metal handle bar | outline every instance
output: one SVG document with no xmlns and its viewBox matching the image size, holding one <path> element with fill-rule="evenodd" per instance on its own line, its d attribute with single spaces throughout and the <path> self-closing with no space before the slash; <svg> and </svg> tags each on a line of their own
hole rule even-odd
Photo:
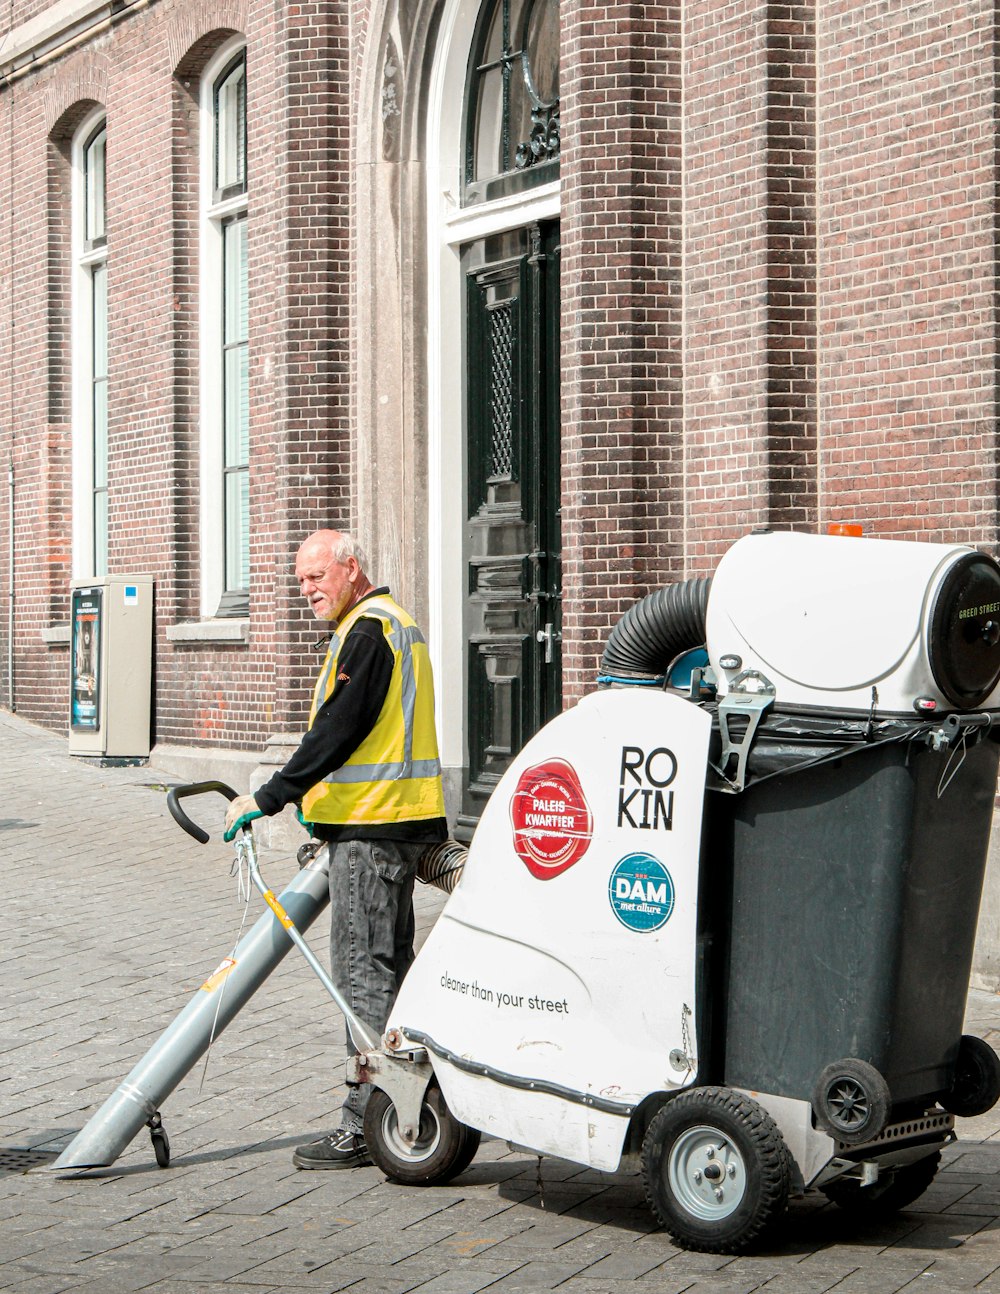
<svg viewBox="0 0 1000 1294">
<path fill-rule="evenodd" d="M 379 1040 L 356 1014 L 312 952 L 283 906 L 267 885 L 260 871 L 256 855 L 256 848 L 252 831 L 244 829 L 236 842 L 237 851 L 246 861 L 251 882 L 293 942 L 298 948 L 337 1006 L 344 1015 L 354 1044 L 359 1051 L 375 1051 L 379 1045 Z M 190 835 L 203 844 L 210 840 L 210 834 L 191 820 L 179 803 L 181 799 L 217 791 L 231 801 L 237 798 L 237 792 L 225 783 L 211 781 L 180 786 L 170 789 L 167 799 L 170 812 L 175 821 Z"/>
<path fill-rule="evenodd" d="M 962 714 L 951 713 L 946 717 L 945 724 L 955 728 L 967 728 L 971 729 L 990 728 L 993 723 L 993 715 L 988 712 L 976 712 L 972 713 Z"/>
<path fill-rule="evenodd" d="M 179 801 L 183 798 L 214 792 L 218 792 L 231 801 L 238 798 L 238 793 L 226 784 L 218 781 L 210 781 L 200 783 L 183 785 L 170 789 L 167 798 L 168 809 L 175 821 L 190 835 L 200 843 L 208 843 L 210 839 L 209 833 L 195 823 L 182 808 Z"/>
</svg>

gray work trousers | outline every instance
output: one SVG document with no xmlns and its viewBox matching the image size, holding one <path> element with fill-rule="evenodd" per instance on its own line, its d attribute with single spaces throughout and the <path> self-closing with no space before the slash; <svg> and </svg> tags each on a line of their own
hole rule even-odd
<svg viewBox="0 0 1000 1294">
<path fill-rule="evenodd" d="M 331 905 L 331 972 L 334 982 L 356 1014 L 380 1037 L 401 983 L 413 960 L 414 919 L 412 897 L 418 859 L 428 846 L 424 843 L 398 843 L 389 841 L 353 840 L 331 844 L 329 881 Z M 360 1132 L 371 1085 L 351 1085 L 342 1112 L 342 1127 Z M 348 1032 L 348 1050 L 355 1051 Z"/>
</svg>

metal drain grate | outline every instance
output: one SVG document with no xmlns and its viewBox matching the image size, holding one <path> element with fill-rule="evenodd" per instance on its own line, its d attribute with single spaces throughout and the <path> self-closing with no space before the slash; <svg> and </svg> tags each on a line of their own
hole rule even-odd
<svg viewBox="0 0 1000 1294">
<path fill-rule="evenodd" d="M 24 1174 L 32 1169 L 44 1166 L 54 1161 L 57 1157 L 59 1152 L 20 1148 L 0 1147 L 0 1175 Z"/>
</svg>

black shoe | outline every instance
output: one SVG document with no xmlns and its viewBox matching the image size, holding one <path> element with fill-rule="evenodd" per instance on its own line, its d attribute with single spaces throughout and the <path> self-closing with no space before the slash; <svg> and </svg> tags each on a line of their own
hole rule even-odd
<svg viewBox="0 0 1000 1294">
<path fill-rule="evenodd" d="M 368 1166 L 372 1164 L 363 1136 L 349 1129 L 341 1128 L 333 1133 L 316 1141 L 297 1147 L 293 1155 L 293 1164 L 301 1169 L 327 1170 Z"/>
</svg>

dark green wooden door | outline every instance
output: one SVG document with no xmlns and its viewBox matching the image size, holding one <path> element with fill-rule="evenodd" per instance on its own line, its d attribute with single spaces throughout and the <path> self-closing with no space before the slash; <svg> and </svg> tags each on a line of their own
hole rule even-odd
<svg viewBox="0 0 1000 1294">
<path fill-rule="evenodd" d="M 460 834 L 468 836 L 499 778 L 526 740 L 561 709 L 561 593 L 559 379 L 559 226 L 551 224 L 517 230 L 466 247 L 467 465 L 468 499 L 465 552 L 468 576 L 466 600 L 468 761 Z"/>
</svg>

